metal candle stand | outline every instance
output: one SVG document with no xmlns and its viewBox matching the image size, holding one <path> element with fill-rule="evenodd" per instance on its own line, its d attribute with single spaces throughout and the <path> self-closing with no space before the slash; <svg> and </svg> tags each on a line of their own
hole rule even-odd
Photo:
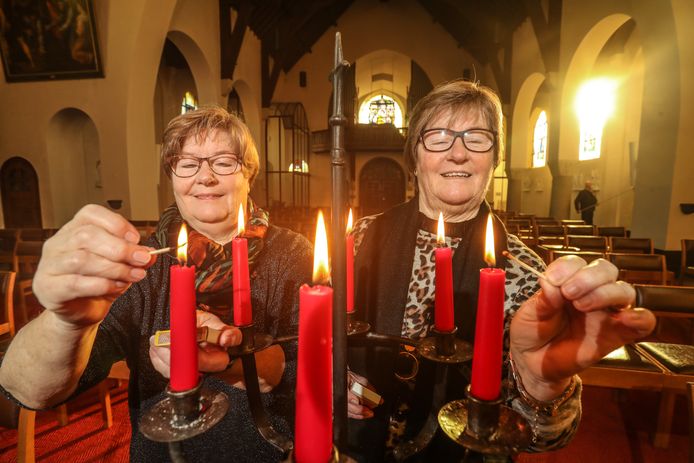
<svg viewBox="0 0 694 463">
<path fill-rule="evenodd" d="M 273 338 L 268 334 L 256 332 L 254 324 L 238 327 L 242 333 L 242 341 L 240 345 L 227 349 L 231 359 L 240 358 L 243 366 L 244 381 L 250 409 L 255 425 L 259 432 L 266 441 L 282 452 L 283 456 L 287 456 L 293 448 L 293 442 L 288 437 L 281 434 L 275 430 L 263 405 L 261 396 L 255 359 L 255 353 L 270 347 L 273 343 Z"/>
<path fill-rule="evenodd" d="M 354 336 L 362 334 L 365 334 L 370 331 L 370 324 L 366 322 L 356 319 L 356 312 L 347 312 L 347 336 Z"/>
<path fill-rule="evenodd" d="M 532 434 L 528 423 L 518 412 L 502 404 L 502 399 L 490 401 L 481 400 L 473 397 L 468 386 L 466 399 L 458 400 L 449 403 L 442 407 L 438 415 L 438 420 L 442 429 L 452 440 L 465 447 L 480 453 L 491 455 L 509 455 L 517 453 L 523 449 L 528 447 L 532 439 Z"/>
<path fill-rule="evenodd" d="M 433 329 L 434 336 L 428 337 L 419 342 L 416 349 L 421 356 L 436 363 L 436 372 L 431 407 L 426 420 L 421 430 L 414 438 L 399 445 L 394 450 L 394 455 L 397 461 L 403 461 L 420 452 L 430 444 L 439 426 L 438 413 L 444 404 L 446 391 L 446 386 L 448 382 L 448 365 L 468 362 L 472 357 L 472 346 L 456 337 L 457 327 L 449 332 L 443 332 Z"/>
<path fill-rule="evenodd" d="M 336 446 L 333 446 L 331 454 L 329 460 L 325 463 L 350 463 L 356 461 L 343 454 L 340 454 Z M 291 451 L 286 458 L 287 459 L 282 460 L 282 463 L 296 463 L 294 456 L 293 451 Z"/>
<path fill-rule="evenodd" d="M 418 353 L 429 360 L 440 363 L 451 364 L 461 363 L 471 360 L 473 352 L 472 347 L 469 343 L 456 338 L 457 328 L 456 326 L 450 332 L 443 332 L 433 328 L 434 335 L 424 339 L 418 344 L 417 349 Z"/>
<path fill-rule="evenodd" d="M 140 421 L 139 429 L 148 439 L 158 442 L 167 442 L 169 446 L 169 452 L 173 462 L 186 462 L 179 442 L 203 433 L 219 422 L 227 413 L 229 406 L 229 400 L 223 392 L 215 392 L 201 387 L 203 383 L 199 382 L 195 388 L 185 391 L 172 391 L 168 386 L 166 390 L 167 397 L 156 404 L 143 415 Z"/>
</svg>

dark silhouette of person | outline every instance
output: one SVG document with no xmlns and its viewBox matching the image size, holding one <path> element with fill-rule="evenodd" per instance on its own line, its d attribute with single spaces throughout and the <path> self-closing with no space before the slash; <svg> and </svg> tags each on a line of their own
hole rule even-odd
<svg viewBox="0 0 694 463">
<path fill-rule="evenodd" d="M 585 181 L 585 188 L 579 192 L 574 201 L 575 210 L 580 213 L 582 218 L 586 224 L 593 225 L 593 216 L 597 203 L 597 199 L 592 190 L 592 181 Z"/>
</svg>

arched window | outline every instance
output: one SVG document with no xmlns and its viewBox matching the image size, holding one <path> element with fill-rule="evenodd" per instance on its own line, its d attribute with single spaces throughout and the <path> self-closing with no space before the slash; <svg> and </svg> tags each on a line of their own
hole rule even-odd
<svg viewBox="0 0 694 463">
<path fill-rule="evenodd" d="M 290 164 L 288 170 L 290 172 L 309 173 L 309 168 L 308 163 L 304 160 L 297 160 L 297 161 Z"/>
<path fill-rule="evenodd" d="M 601 152 L 601 144 L 604 125 L 614 111 L 615 103 L 616 84 L 612 79 L 598 78 L 589 81 L 582 85 L 577 94 L 575 103 L 580 125 L 579 160 L 599 159 Z"/>
<path fill-rule="evenodd" d="M 183 98 L 181 105 L 181 114 L 184 114 L 190 111 L 197 109 L 198 105 L 196 99 L 191 92 L 186 92 Z"/>
<path fill-rule="evenodd" d="M 380 94 L 372 97 L 364 101 L 360 107 L 358 120 L 360 124 L 373 124 L 377 125 L 384 124 L 392 124 L 396 127 L 402 127 L 403 122 L 402 111 L 399 105 L 391 96 Z"/>
<path fill-rule="evenodd" d="M 532 167 L 534 168 L 546 166 L 547 150 L 547 139 L 548 131 L 547 116 L 545 111 L 541 111 L 535 124 L 533 136 L 533 152 Z"/>
</svg>

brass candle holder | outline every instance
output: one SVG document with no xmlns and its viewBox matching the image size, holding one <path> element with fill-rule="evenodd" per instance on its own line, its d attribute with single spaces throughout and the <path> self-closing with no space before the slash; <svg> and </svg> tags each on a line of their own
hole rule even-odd
<svg viewBox="0 0 694 463">
<path fill-rule="evenodd" d="M 186 461 L 180 447 L 180 442 L 206 432 L 225 416 L 229 408 L 229 401 L 226 395 L 222 392 L 211 391 L 202 387 L 202 382 L 198 382 L 197 386 L 187 391 L 173 391 L 167 386 L 166 397 L 145 412 L 140 421 L 139 428 L 143 435 L 152 441 L 169 443 L 169 453 L 174 462 Z"/>
<path fill-rule="evenodd" d="M 420 355 L 430 360 L 435 362 L 451 364 L 467 362 L 472 358 L 473 352 L 472 345 L 456 337 L 457 327 L 455 327 L 450 332 L 443 332 L 433 328 L 434 335 L 421 340 L 417 346 L 417 350 Z"/>
<path fill-rule="evenodd" d="M 332 451 L 330 456 L 326 463 L 352 463 L 356 461 L 350 457 L 344 454 L 340 454 L 338 450 L 337 446 L 333 445 Z M 292 451 L 288 454 L 286 459 L 282 460 L 282 463 L 296 463 L 294 456 L 294 452 Z"/>
<path fill-rule="evenodd" d="M 370 324 L 366 322 L 356 319 L 356 312 L 347 312 L 347 336 L 354 336 L 367 333 L 370 329 Z"/>
<path fill-rule="evenodd" d="M 471 395 L 469 386 L 466 393 L 467 398 L 450 402 L 443 406 L 439 412 L 438 417 L 439 424 L 443 431 L 455 442 L 467 448 L 483 454 L 494 455 L 514 455 L 531 444 L 532 433 L 528 423 L 518 412 L 502 404 L 502 399 L 490 401 L 480 400 Z"/>
</svg>

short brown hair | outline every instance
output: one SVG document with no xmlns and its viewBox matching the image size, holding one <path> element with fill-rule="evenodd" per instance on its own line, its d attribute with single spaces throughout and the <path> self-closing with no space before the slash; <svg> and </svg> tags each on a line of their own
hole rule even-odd
<svg viewBox="0 0 694 463">
<path fill-rule="evenodd" d="M 448 110 L 454 113 L 474 109 L 478 110 L 488 125 L 489 129 L 497 133 L 494 148 L 494 166 L 496 166 L 504 149 L 503 114 L 500 99 L 493 90 L 476 82 L 471 82 L 460 79 L 443 83 L 436 87 L 416 104 L 411 114 L 404 150 L 407 164 L 410 171 L 414 172 L 417 159 L 416 149 L 422 132 L 428 124 L 442 112 Z"/>
<path fill-rule="evenodd" d="M 171 162 L 173 158 L 179 155 L 184 144 L 190 137 L 195 137 L 199 140 L 203 139 L 211 132 L 215 130 L 226 131 L 232 137 L 232 142 L 239 151 L 238 155 L 241 161 L 243 174 L 249 181 L 251 186 L 258 173 L 259 167 L 259 159 L 257 149 L 249 130 L 242 120 L 218 106 L 207 106 L 179 115 L 171 120 L 164 131 L 161 154 L 161 164 L 171 178 Z"/>
</svg>

